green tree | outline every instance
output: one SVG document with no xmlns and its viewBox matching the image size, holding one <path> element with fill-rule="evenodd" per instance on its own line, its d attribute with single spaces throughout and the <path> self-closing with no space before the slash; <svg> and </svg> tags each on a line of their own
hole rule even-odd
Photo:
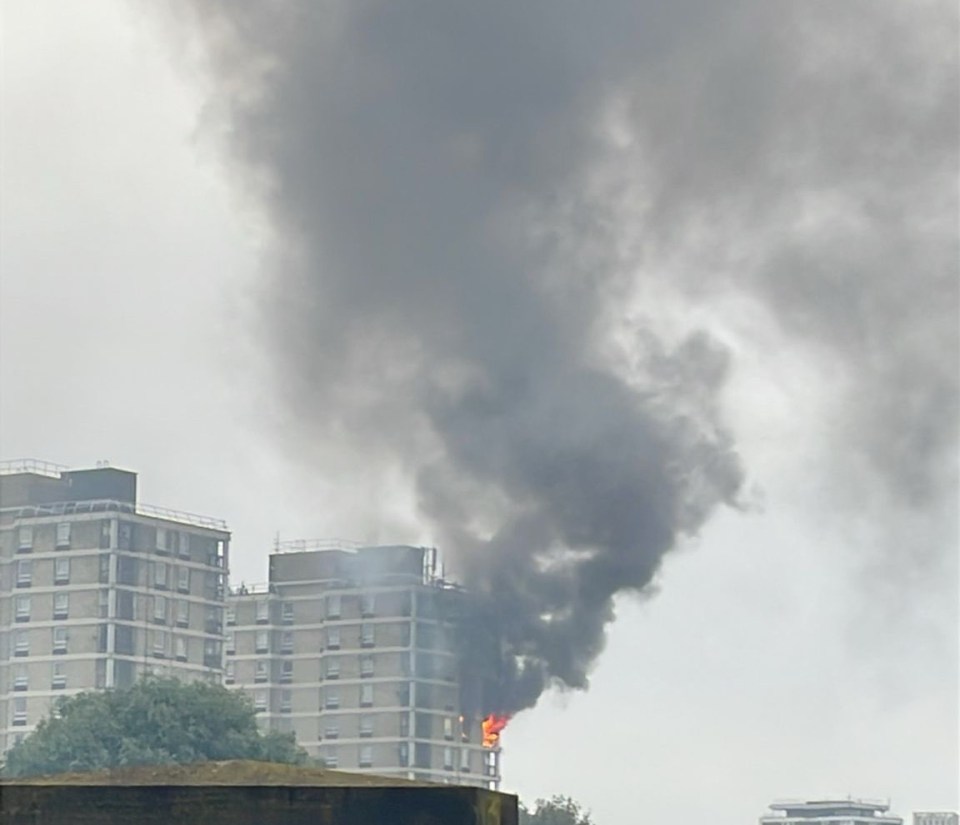
<svg viewBox="0 0 960 825">
<path fill-rule="evenodd" d="M 581 806 L 569 797 L 555 796 L 549 800 L 537 799 L 533 811 L 520 804 L 520 825 L 595 825 L 589 813 L 583 810 Z"/>
<path fill-rule="evenodd" d="M 252 704 L 243 694 L 202 682 L 185 683 L 169 678 L 148 678 L 127 689 L 82 693 L 60 700 L 58 716 L 41 720 L 35 731 L 8 752 L 4 772 L 8 777 L 70 772 L 86 772 L 122 766 L 185 763 L 213 760 L 244 759 L 300 764 L 306 761 L 306 753 L 296 745 L 293 734 L 260 733 Z"/>
</svg>

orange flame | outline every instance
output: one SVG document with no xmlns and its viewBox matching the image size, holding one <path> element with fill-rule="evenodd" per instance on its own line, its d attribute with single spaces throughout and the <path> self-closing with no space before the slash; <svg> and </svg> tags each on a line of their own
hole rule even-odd
<svg viewBox="0 0 960 825">
<path fill-rule="evenodd" d="M 491 748 L 496 747 L 499 742 L 501 732 L 506 726 L 511 717 L 506 715 L 491 714 L 482 721 L 482 743 L 484 747 Z"/>
</svg>

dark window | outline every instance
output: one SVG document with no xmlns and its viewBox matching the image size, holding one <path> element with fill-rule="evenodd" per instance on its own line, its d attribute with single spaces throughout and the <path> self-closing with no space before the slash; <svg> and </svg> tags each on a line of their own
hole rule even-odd
<svg viewBox="0 0 960 825">
<path fill-rule="evenodd" d="M 118 589 L 116 592 L 116 614 L 118 619 L 132 620 L 135 618 L 134 611 L 134 594 L 130 591 Z"/>
<path fill-rule="evenodd" d="M 119 584 L 134 585 L 138 584 L 138 560 L 133 557 L 120 555 L 117 561 L 117 580 Z"/>
<path fill-rule="evenodd" d="M 118 548 L 124 550 L 130 550 L 132 546 L 133 536 L 133 524 L 122 521 L 118 523 Z"/>
<path fill-rule="evenodd" d="M 115 629 L 115 652 L 119 654 L 134 655 L 134 629 L 127 625 L 116 624 Z"/>
<path fill-rule="evenodd" d="M 415 744 L 415 766 L 421 768 L 431 768 L 431 746 L 428 744 L 419 742 Z"/>
<path fill-rule="evenodd" d="M 129 661 L 119 660 L 115 660 L 115 679 L 116 687 L 121 688 L 129 687 L 133 685 L 135 680 L 135 676 L 134 663 Z"/>
</svg>

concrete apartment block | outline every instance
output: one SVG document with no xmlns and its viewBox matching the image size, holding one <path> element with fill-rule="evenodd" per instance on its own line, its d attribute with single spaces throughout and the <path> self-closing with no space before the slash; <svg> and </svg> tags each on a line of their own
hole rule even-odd
<svg viewBox="0 0 960 825">
<path fill-rule="evenodd" d="M 57 698 L 84 690 L 128 686 L 145 673 L 171 674 L 185 680 L 204 679 L 219 682 L 223 674 L 224 605 L 227 586 L 229 532 L 221 521 L 137 503 L 137 474 L 107 466 L 74 471 L 38 462 L 7 462 L 0 466 L 0 750 L 5 752 L 55 709 Z"/>
<path fill-rule="evenodd" d="M 271 554 L 268 584 L 233 588 L 228 601 L 225 681 L 249 693 L 265 728 L 294 732 L 300 745 L 330 768 L 497 789 L 500 778 L 500 747 L 483 748 L 479 719 L 466 720 L 462 715 L 457 657 L 453 643 L 455 603 L 464 594 L 436 575 L 436 554 L 431 549 L 405 546 L 347 547 L 292 542 Z"/>
</svg>

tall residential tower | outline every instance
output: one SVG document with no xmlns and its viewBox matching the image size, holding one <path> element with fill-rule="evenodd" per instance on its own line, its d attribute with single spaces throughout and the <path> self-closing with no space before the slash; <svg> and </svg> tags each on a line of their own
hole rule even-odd
<svg viewBox="0 0 960 825">
<path fill-rule="evenodd" d="M 227 576 L 229 535 L 224 522 L 137 503 L 137 474 L 109 467 L 73 470 L 39 462 L 7 462 L 0 466 L 0 754 L 10 748 L 55 708 L 56 698 L 89 689 L 127 686 L 147 672 L 220 682 L 223 672 L 223 616 Z"/>
<path fill-rule="evenodd" d="M 500 748 L 497 737 L 483 736 L 482 719 L 464 719 L 455 642 L 455 615 L 463 592 L 437 575 L 435 550 L 406 546 L 358 547 L 297 542 L 281 546 L 270 556 L 268 584 L 232 588 L 227 616 L 226 681 L 250 694 L 266 728 L 294 732 L 299 743 L 313 756 L 338 769 L 498 788 Z"/>
</svg>

